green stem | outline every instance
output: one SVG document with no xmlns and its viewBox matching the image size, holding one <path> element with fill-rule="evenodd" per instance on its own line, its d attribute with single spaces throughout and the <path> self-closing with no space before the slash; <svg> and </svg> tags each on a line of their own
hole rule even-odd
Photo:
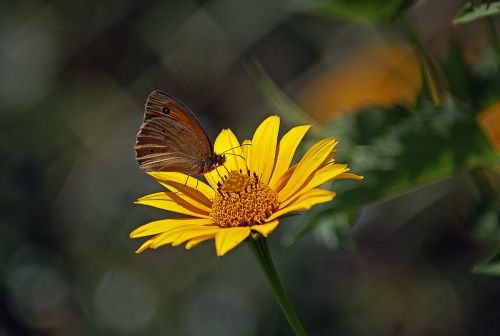
<svg viewBox="0 0 500 336">
<path fill-rule="evenodd" d="M 491 45 L 494 51 L 495 52 L 499 62 L 500 62 L 500 40 L 499 40 L 491 17 L 488 17 L 484 18 L 484 21 L 490 42 Z"/>
<path fill-rule="evenodd" d="M 400 20 L 406 32 L 416 51 L 418 61 L 420 65 L 427 93 L 435 106 L 441 106 L 442 102 L 441 101 L 442 91 L 437 80 L 436 72 L 429 57 L 426 52 L 421 39 L 407 15 L 402 15 Z"/>
<path fill-rule="evenodd" d="M 247 243 L 258 263 L 273 291 L 275 297 L 279 304 L 281 309 L 294 333 L 299 336 L 307 336 L 306 332 L 299 320 L 283 288 L 270 254 L 266 240 L 260 236 L 253 236 L 247 240 Z"/>
<path fill-rule="evenodd" d="M 488 16 L 484 17 L 482 21 L 484 22 L 485 26 L 488 36 L 488 38 L 492 48 L 496 54 L 497 58 L 500 63 L 500 41 L 498 38 L 493 22 L 492 17 Z M 476 5 L 481 5 L 485 3 L 485 1 L 483 0 L 478 0 Z"/>
</svg>

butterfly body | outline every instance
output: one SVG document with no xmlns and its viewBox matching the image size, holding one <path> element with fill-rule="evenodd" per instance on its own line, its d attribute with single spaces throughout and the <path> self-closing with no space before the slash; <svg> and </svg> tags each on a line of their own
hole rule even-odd
<svg viewBox="0 0 500 336">
<path fill-rule="evenodd" d="M 203 128 L 194 115 L 186 106 L 172 96 L 160 91 L 153 91 L 148 97 L 145 107 L 144 121 L 137 135 L 135 147 L 136 159 L 142 170 L 147 172 L 158 171 L 180 172 L 191 175 L 204 174 L 225 163 L 225 156 L 214 153 L 212 144 Z"/>
</svg>

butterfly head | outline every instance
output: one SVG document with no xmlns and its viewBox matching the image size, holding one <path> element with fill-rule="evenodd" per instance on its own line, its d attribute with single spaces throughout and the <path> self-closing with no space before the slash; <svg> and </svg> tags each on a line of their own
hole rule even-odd
<svg viewBox="0 0 500 336">
<path fill-rule="evenodd" d="M 200 173 L 206 173 L 215 169 L 218 167 L 223 165 L 226 161 L 226 157 L 225 155 L 221 155 L 214 152 L 203 164 L 202 167 L 202 172 Z"/>
</svg>

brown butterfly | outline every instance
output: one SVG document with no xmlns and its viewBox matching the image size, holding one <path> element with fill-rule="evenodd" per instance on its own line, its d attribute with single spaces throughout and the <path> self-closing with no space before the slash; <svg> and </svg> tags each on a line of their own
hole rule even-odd
<svg viewBox="0 0 500 336">
<path fill-rule="evenodd" d="M 160 91 L 153 91 L 147 98 L 143 123 L 136 137 L 136 143 L 134 147 L 136 152 L 136 159 L 142 170 L 148 172 L 157 171 L 180 172 L 190 175 L 203 174 L 208 172 L 223 164 L 226 160 L 225 156 L 214 153 L 213 146 L 204 130 L 192 112 L 184 105 L 174 97 Z"/>
</svg>

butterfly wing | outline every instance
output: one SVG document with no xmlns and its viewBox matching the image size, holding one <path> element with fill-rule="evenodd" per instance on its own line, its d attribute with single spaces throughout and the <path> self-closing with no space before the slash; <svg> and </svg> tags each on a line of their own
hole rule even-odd
<svg viewBox="0 0 500 336">
<path fill-rule="evenodd" d="M 142 125 L 137 135 L 135 148 L 136 154 L 136 159 L 143 170 L 147 172 L 156 171 L 160 171 L 181 172 L 187 174 L 199 174 L 201 170 L 201 161 L 211 155 L 211 151 L 207 153 L 207 148 L 199 138 L 194 135 L 192 129 L 181 123 L 173 119 L 164 117 L 150 117 Z"/>
<path fill-rule="evenodd" d="M 171 119 L 183 125 L 190 130 L 195 137 L 200 141 L 200 144 L 203 148 L 204 152 L 211 154 L 213 151 L 213 146 L 208 136 L 195 116 L 187 107 L 174 97 L 161 91 L 155 90 L 148 97 L 145 106 L 144 123 L 150 119 L 158 117 Z"/>
</svg>

